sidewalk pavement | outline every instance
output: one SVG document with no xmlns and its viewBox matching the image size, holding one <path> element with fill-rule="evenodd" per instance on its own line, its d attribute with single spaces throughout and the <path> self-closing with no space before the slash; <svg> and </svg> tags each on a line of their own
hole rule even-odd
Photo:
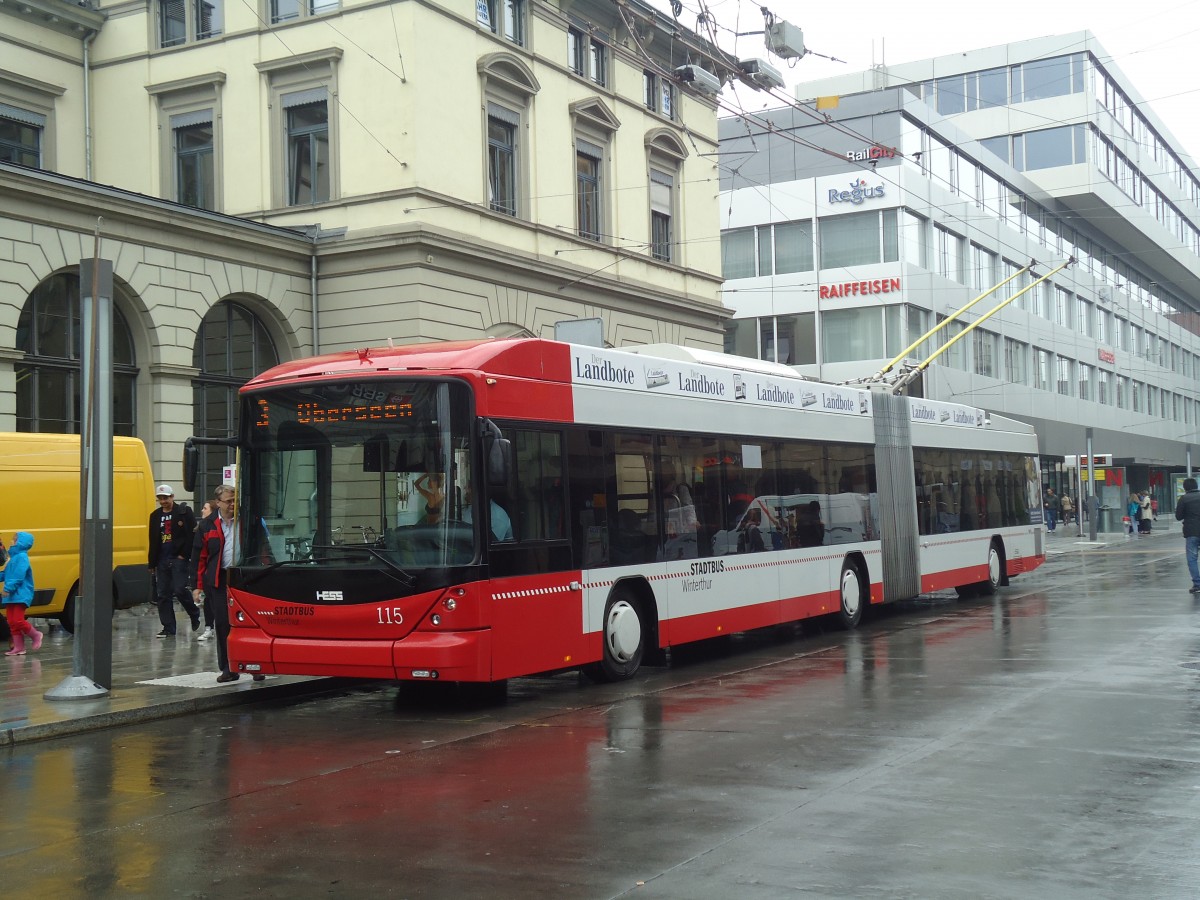
<svg viewBox="0 0 1200 900">
<path fill-rule="evenodd" d="M 136 723 L 283 696 L 328 690 L 337 679 L 270 675 L 262 682 L 254 682 L 247 674 L 228 684 L 217 684 L 216 649 L 213 641 L 198 642 L 183 611 L 177 608 L 178 632 L 175 638 L 156 639 L 160 625 L 155 607 L 144 605 L 116 613 L 113 620 L 112 683 L 108 694 L 97 699 L 47 701 L 43 694 L 74 674 L 73 637 L 58 625 L 39 618 L 33 623 L 46 634 L 41 650 L 17 657 L 0 657 L 0 746 L 70 735 L 118 725 Z M 1074 524 L 1047 534 L 1047 553 L 1056 556 L 1073 551 L 1127 548 L 1142 552 L 1178 552 L 1183 557 L 1179 523 L 1159 517 L 1151 536 L 1131 537 L 1124 534 L 1100 534 L 1095 544 L 1088 541 L 1086 523 L 1082 538 Z"/>
<path fill-rule="evenodd" d="M 307 692 L 327 690 L 336 680 L 328 678 L 268 675 L 263 682 L 255 682 L 246 673 L 237 681 L 218 685 L 215 640 L 195 640 L 204 631 L 192 632 L 186 614 L 177 607 L 177 637 L 155 638 L 161 627 L 155 606 L 143 605 L 114 614 L 112 636 L 112 682 L 108 694 L 97 698 L 49 701 L 43 695 L 74 674 L 74 638 L 54 620 L 36 619 L 30 620 L 46 635 L 40 650 L 21 656 L 5 657 L 9 642 L 0 639 L 0 746 L 71 735 L 113 726 L 141 722 Z"/>
</svg>

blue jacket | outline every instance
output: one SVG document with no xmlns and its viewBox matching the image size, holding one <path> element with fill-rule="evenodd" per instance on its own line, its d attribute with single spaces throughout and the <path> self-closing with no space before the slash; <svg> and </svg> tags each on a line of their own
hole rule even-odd
<svg viewBox="0 0 1200 900">
<path fill-rule="evenodd" d="M 34 598 L 34 582 L 32 570 L 28 556 L 28 552 L 34 543 L 33 535 L 24 531 L 16 533 L 16 540 L 9 549 L 9 558 L 6 567 L 0 574 L 0 579 L 4 584 L 3 603 L 30 606 Z"/>
</svg>

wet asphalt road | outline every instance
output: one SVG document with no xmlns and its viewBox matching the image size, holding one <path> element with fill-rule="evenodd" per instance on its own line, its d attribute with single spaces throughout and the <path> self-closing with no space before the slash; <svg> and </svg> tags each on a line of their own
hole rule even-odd
<svg viewBox="0 0 1200 900">
<path fill-rule="evenodd" d="M 581 685 L 574 674 L 515 680 L 499 706 L 444 692 L 413 694 L 375 683 L 301 700 L 266 703 L 16 747 L 0 753 L 0 885 L 6 896 L 49 897 L 274 897 L 373 896 L 456 898 L 1125 897 L 1200 897 L 1200 610 L 1189 595 L 1180 537 L 1176 534 L 1089 550 L 1060 537 L 1048 566 L 988 599 L 925 598 L 885 612 L 851 635 L 809 626 L 800 634 L 755 634 L 687 655 L 621 686 Z"/>
</svg>

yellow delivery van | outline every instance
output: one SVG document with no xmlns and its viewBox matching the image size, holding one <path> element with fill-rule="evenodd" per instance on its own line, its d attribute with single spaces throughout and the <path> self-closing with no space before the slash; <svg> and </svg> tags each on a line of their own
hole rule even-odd
<svg viewBox="0 0 1200 900">
<path fill-rule="evenodd" d="M 78 435 L 21 433 L 0 433 L 0 538 L 10 547 L 16 531 L 30 531 L 36 540 L 30 554 L 35 583 L 35 601 L 26 614 L 32 617 L 57 617 L 68 631 L 73 631 L 80 573 L 80 439 Z M 150 574 L 148 570 L 148 521 L 155 506 L 155 484 L 146 449 L 138 438 L 116 437 L 113 450 L 113 607 L 123 609 L 150 600 Z"/>
</svg>

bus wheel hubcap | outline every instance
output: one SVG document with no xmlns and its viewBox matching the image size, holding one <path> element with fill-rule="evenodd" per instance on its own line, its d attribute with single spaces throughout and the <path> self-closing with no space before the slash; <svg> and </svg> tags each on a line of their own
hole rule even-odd
<svg viewBox="0 0 1200 900">
<path fill-rule="evenodd" d="M 639 617 L 635 609 L 626 601 L 619 601 L 613 605 L 609 612 L 607 622 L 607 644 L 610 655 L 616 660 L 623 663 L 632 659 L 636 653 L 641 641 L 641 630 Z"/>
<path fill-rule="evenodd" d="M 852 570 L 848 569 L 843 572 L 842 581 L 842 606 L 846 613 L 851 616 L 855 614 L 860 604 L 860 592 L 857 577 Z"/>
</svg>

